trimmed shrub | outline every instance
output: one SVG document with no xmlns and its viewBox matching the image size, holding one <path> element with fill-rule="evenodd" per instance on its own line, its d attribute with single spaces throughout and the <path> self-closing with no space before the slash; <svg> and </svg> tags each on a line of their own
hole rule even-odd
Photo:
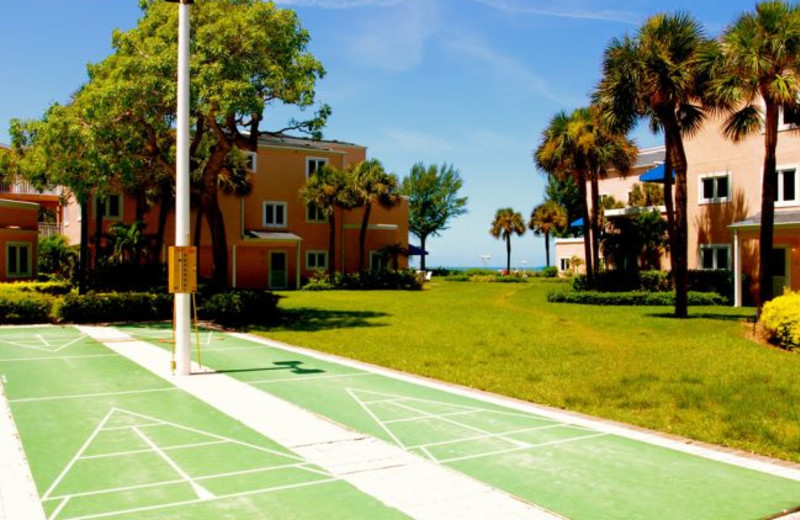
<svg viewBox="0 0 800 520">
<path fill-rule="evenodd" d="M 244 325 L 268 323 L 275 318 L 279 296 L 267 291 L 245 290 L 239 289 L 218 293 L 203 299 L 198 309 L 198 313 L 201 318 L 212 320 L 224 326 L 239 327 Z"/>
<path fill-rule="evenodd" d="M 53 320 L 51 315 L 55 298 L 51 295 L 27 291 L 14 291 L 4 290 L 0 292 L 0 323 L 5 324 L 20 324 L 47 323 Z"/>
<path fill-rule="evenodd" d="M 456 275 L 450 275 L 445 277 L 444 280 L 449 281 L 463 282 L 467 282 L 472 281 L 470 277 L 464 274 L 460 274 Z"/>
<path fill-rule="evenodd" d="M 597 273 L 594 287 L 589 287 L 586 275 L 582 274 L 573 277 L 573 289 L 577 291 L 595 290 L 601 292 L 626 292 L 637 291 L 660 292 L 673 290 L 673 286 L 670 271 L 651 270 L 635 272 L 616 270 L 607 270 Z M 688 274 L 688 291 L 716 293 L 724 296 L 731 300 L 733 296 L 733 272 L 724 270 L 690 270 Z"/>
<path fill-rule="evenodd" d="M 640 290 L 651 292 L 667 292 L 673 290 L 671 277 L 671 273 L 667 271 L 653 270 L 648 270 L 639 272 L 639 281 L 638 286 Z"/>
<path fill-rule="evenodd" d="M 788 350 L 800 350 L 800 292 L 789 292 L 766 303 L 763 308 L 760 320 L 761 324 L 769 334 L 771 341 Z"/>
<path fill-rule="evenodd" d="M 674 305 L 674 292 L 646 292 L 642 291 L 620 292 L 576 291 L 553 291 L 547 295 L 547 301 L 553 303 L 570 303 L 594 305 L 654 306 L 669 306 Z M 705 306 L 726 305 L 726 299 L 715 293 L 709 293 L 689 292 L 688 297 L 689 305 L 696 306 Z"/>
<path fill-rule="evenodd" d="M 63 321 L 77 323 L 88 323 L 126 321 L 146 321 L 170 319 L 172 315 L 173 305 L 173 296 L 168 294 L 138 293 L 89 293 L 84 295 L 76 294 L 70 294 L 66 295 L 57 310 L 57 314 Z"/>
<path fill-rule="evenodd" d="M 40 282 L 17 282 L 1 286 L 5 290 L 19 292 L 34 292 L 53 295 L 64 295 L 72 291 L 72 285 L 69 281 L 63 280 L 54 281 Z"/>
<path fill-rule="evenodd" d="M 460 271 L 454 270 L 449 269 L 444 267 L 437 267 L 428 269 L 427 270 L 431 272 L 433 276 L 444 277 L 452 275 L 456 275 L 460 273 Z"/>
<path fill-rule="evenodd" d="M 361 273 L 336 273 L 332 280 L 326 273 L 316 273 L 309 282 L 301 289 L 310 291 L 329 290 L 421 290 L 424 284 L 424 274 L 409 270 L 399 270 L 397 271 L 385 271 Z"/>
<path fill-rule="evenodd" d="M 554 266 L 548 266 L 550 267 L 545 267 L 541 272 L 541 276 L 542 276 L 546 278 L 554 278 L 558 276 L 558 268 Z"/>
<path fill-rule="evenodd" d="M 496 276 L 489 280 L 490 282 L 505 283 L 526 283 L 527 279 L 520 276 L 510 275 L 505 276 Z"/>
<path fill-rule="evenodd" d="M 497 276 L 498 272 L 496 270 L 483 268 L 472 268 L 464 271 L 463 275 L 464 274 L 471 277 L 474 276 Z"/>
</svg>

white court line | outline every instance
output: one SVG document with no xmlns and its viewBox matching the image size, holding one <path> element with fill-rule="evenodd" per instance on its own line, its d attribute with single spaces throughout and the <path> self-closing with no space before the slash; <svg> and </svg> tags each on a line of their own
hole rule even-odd
<svg viewBox="0 0 800 520">
<path fill-rule="evenodd" d="M 82 334 L 82 335 L 67 343 L 56 348 L 53 352 L 58 352 L 85 338 L 86 338 L 86 334 Z"/>
<path fill-rule="evenodd" d="M 376 423 L 403 449 L 408 449 L 406 445 L 387 427 L 383 424 L 373 412 L 363 403 L 360 400 L 352 391 L 351 389 L 347 388 L 346 390 L 351 396 Z"/>
<path fill-rule="evenodd" d="M 33 346 L 29 345 L 25 345 L 0 339 L 0 343 L 3 343 L 14 347 L 40 351 L 49 352 L 53 352 L 53 350 L 41 347 Z"/>
<path fill-rule="evenodd" d="M 213 331 L 209 330 L 208 335 L 207 342 L 206 340 L 206 345 L 208 345 L 210 344 L 212 339 L 212 335 Z"/>
<path fill-rule="evenodd" d="M 48 520 L 56 520 L 58 516 L 70 500 L 72 496 L 65 496 L 61 501 L 49 517 Z"/>
<path fill-rule="evenodd" d="M 389 424 L 408 422 L 411 422 L 430 419 L 430 416 L 426 416 L 422 416 L 414 417 L 409 417 L 397 419 L 385 420 L 384 423 Z M 437 414 L 437 417 L 450 417 L 455 416 L 473 414 L 477 412 L 474 410 L 462 410 L 462 411 Z"/>
<path fill-rule="evenodd" d="M 508 453 L 537 448 L 567 443 L 610 435 L 606 433 L 595 433 L 595 434 L 565 439 L 556 440 L 538 444 L 530 445 L 530 444 L 526 447 L 513 448 L 482 453 L 439 460 L 442 463 L 448 463 L 461 461 Z"/>
<path fill-rule="evenodd" d="M 36 334 L 36 337 L 47 347 L 51 347 L 51 345 L 43 338 L 41 334 Z"/>
<path fill-rule="evenodd" d="M 121 426 L 109 427 L 104 428 L 104 431 L 108 431 L 129 429 L 135 426 L 138 427 L 144 427 L 157 426 L 167 424 L 162 421 L 158 421 L 154 422 L 142 423 L 126 425 Z"/>
<path fill-rule="evenodd" d="M 330 354 L 320 352 L 244 333 L 227 333 L 232 337 L 275 348 L 283 351 L 304 355 L 308 357 L 382 375 L 394 380 L 402 381 L 479 401 L 496 406 L 512 409 L 520 413 L 534 414 L 535 417 L 567 423 L 625 438 L 723 463 L 793 480 L 800 481 L 800 467 L 782 465 L 780 460 L 774 462 L 760 458 L 755 458 L 725 451 L 720 448 L 701 446 L 693 443 L 688 439 L 673 439 L 651 432 L 643 431 L 623 424 L 562 411 L 504 396 L 478 391 L 458 385 L 434 380 Z"/>
<path fill-rule="evenodd" d="M 255 384 L 278 383 L 285 382 L 304 381 L 320 379 L 328 379 L 352 377 L 373 376 L 374 374 L 363 372 L 353 372 L 355 373 L 339 374 L 334 374 L 319 376 L 304 376 L 269 379 L 248 381 L 246 380 L 241 380 L 242 382 L 250 384 Z"/>
<path fill-rule="evenodd" d="M 148 437 L 137 428 L 133 427 L 133 431 L 163 460 L 191 486 L 199 499 L 206 500 L 215 498 L 215 495 L 205 488 L 196 482 L 171 458 Z"/>
<path fill-rule="evenodd" d="M 123 395 L 130 395 L 168 391 L 175 391 L 179 389 L 173 387 L 160 388 L 139 390 L 108 392 L 81 394 L 75 394 L 56 396 L 49 396 L 22 398 L 9 400 L 9 402 L 17 404 L 18 403 L 34 402 L 71 399 L 77 399 L 99 397 Z"/>
<path fill-rule="evenodd" d="M 81 460 L 108 458 L 124 456 L 145 453 L 150 453 L 152 449 L 140 449 L 138 450 L 132 450 L 128 451 L 107 453 L 94 455 L 85 455 L 80 457 Z M 216 441 L 211 441 L 188 444 L 171 446 L 161 448 L 164 452 L 169 451 L 187 449 L 206 446 L 229 443 L 231 441 L 221 440 L 214 440 Z M 138 425 L 129 427 L 127 428 L 137 431 L 139 427 Z M 106 428 L 104 431 L 110 430 L 112 428 Z"/>
<path fill-rule="evenodd" d="M 115 353 L 110 353 L 106 354 L 89 354 L 83 355 L 49 356 L 18 358 L 4 358 L 0 359 L 0 363 L 7 362 L 36 361 L 47 361 L 90 358 L 109 357 L 119 357 L 119 355 Z"/>
<path fill-rule="evenodd" d="M 562 428 L 565 426 L 561 424 L 553 424 L 551 425 L 547 425 L 516 430 L 494 434 L 486 435 L 481 435 L 472 437 L 468 437 L 452 440 L 427 443 L 408 447 L 411 448 L 425 448 L 459 443 L 464 442 L 501 437 L 502 439 L 503 436 L 542 430 L 558 428 Z M 528 447 L 533 446 L 528 443 Z"/>
</svg>

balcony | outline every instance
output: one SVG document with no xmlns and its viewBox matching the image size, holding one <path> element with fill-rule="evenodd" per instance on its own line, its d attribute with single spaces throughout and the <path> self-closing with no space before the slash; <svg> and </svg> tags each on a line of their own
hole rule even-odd
<svg viewBox="0 0 800 520">
<path fill-rule="evenodd" d="M 40 239 L 48 237 L 53 235 L 57 235 L 61 233 L 60 225 L 58 223 L 38 222 L 38 235 Z"/>
<path fill-rule="evenodd" d="M 0 194 L 5 193 L 10 193 L 24 195 L 53 195 L 58 196 L 59 192 L 58 188 L 55 188 L 43 190 L 38 190 L 32 185 L 26 181 L 18 181 L 16 182 L 0 182 Z"/>
</svg>

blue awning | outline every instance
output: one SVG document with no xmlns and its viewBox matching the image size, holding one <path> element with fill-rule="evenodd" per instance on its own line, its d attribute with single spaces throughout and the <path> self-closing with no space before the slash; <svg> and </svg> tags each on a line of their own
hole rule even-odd
<svg viewBox="0 0 800 520">
<path fill-rule="evenodd" d="M 581 229 L 584 225 L 584 223 L 583 218 L 579 218 L 571 223 L 570 226 L 572 228 L 576 228 L 581 227 Z"/>
<path fill-rule="evenodd" d="M 408 249 L 408 255 L 411 256 L 424 256 L 429 254 L 428 252 L 415 245 L 409 244 Z"/>
<path fill-rule="evenodd" d="M 665 177 L 665 167 L 663 163 L 649 170 L 640 176 L 639 179 L 640 181 L 645 182 L 664 183 Z M 673 171 L 673 181 L 675 177 L 674 170 Z"/>
</svg>

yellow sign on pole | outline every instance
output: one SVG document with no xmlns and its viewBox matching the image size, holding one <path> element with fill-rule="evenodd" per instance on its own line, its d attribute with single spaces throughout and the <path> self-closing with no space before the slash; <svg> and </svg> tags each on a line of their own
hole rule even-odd
<svg viewBox="0 0 800 520">
<path fill-rule="evenodd" d="M 168 262 L 168 282 L 169 292 L 173 294 L 188 294 L 197 292 L 197 248 L 192 246 L 178 247 L 169 247 Z"/>
</svg>

